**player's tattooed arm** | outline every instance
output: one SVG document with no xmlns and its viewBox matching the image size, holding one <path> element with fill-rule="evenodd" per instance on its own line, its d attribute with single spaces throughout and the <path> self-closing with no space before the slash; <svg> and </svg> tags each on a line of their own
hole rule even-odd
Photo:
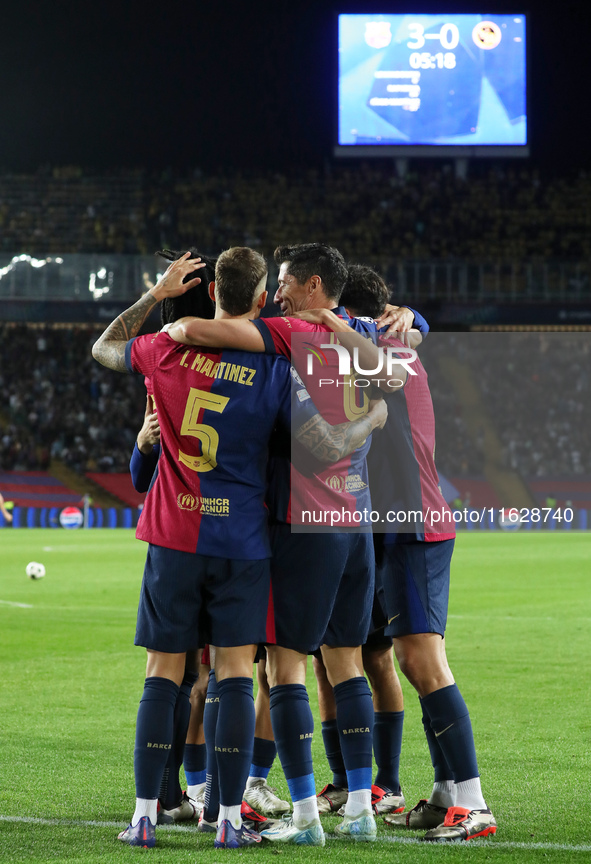
<svg viewBox="0 0 591 864">
<path fill-rule="evenodd" d="M 186 277 L 205 266 L 199 258 L 191 260 L 189 252 L 179 259 L 173 262 L 158 282 L 132 306 L 113 321 L 93 346 L 91 355 L 101 364 L 115 371 L 126 372 L 125 355 L 125 346 L 130 339 L 136 336 L 153 308 L 164 298 L 179 296 L 201 282 L 199 277 L 185 281 Z"/>
<path fill-rule="evenodd" d="M 377 428 L 383 428 L 387 418 L 387 407 L 385 402 L 381 399 L 371 401 L 369 412 L 363 417 L 355 421 L 334 425 L 329 424 L 319 413 L 310 418 L 296 433 L 296 439 L 320 461 L 327 463 L 333 463 L 362 446 L 369 435 Z"/>
<path fill-rule="evenodd" d="M 158 302 L 149 291 L 135 304 L 119 316 L 112 322 L 92 348 L 92 356 L 101 364 L 115 371 L 126 372 L 125 355 L 126 343 L 137 334 L 151 311 Z"/>
</svg>

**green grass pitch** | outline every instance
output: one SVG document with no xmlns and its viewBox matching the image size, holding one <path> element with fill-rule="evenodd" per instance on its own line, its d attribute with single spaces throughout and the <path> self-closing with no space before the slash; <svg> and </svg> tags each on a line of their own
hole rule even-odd
<svg viewBox="0 0 591 864">
<path fill-rule="evenodd" d="M 394 862 L 504 861 L 587 861 L 591 852 L 589 809 L 591 724 L 588 698 L 591 669 L 589 654 L 591 533 L 472 533 L 459 536 L 454 557 L 447 643 L 451 666 L 471 711 L 484 793 L 500 825 L 495 839 L 451 846 L 419 844 L 415 835 L 397 833 L 380 825 L 378 843 L 354 845 L 328 837 L 325 849 L 269 846 L 234 853 L 214 851 L 212 838 L 185 826 L 158 830 L 158 847 L 148 852 L 123 847 L 115 839 L 133 812 L 134 794 L 132 764 L 135 718 L 144 678 L 145 652 L 133 646 L 136 606 L 146 547 L 125 530 L 8 530 L 0 530 L 0 862 L 114 862 L 136 860 L 137 854 L 170 864 L 216 864 L 236 854 L 256 864 L 282 856 L 285 861 Z M 415 695 L 405 684 L 406 716 L 401 769 L 402 786 L 410 806 L 429 793 L 432 774 Z M 330 779 L 319 733 L 314 738 L 317 787 Z M 26 579 L 25 566 L 32 559 L 46 564 L 47 577 L 36 582 Z M 277 761 L 269 778 L 286 798 L 287 788 Z M 314 711 L 317 697 L 311 672 L 308 684 Z M 329 834 L 337 820 L 331 817 L 324 822 Z"/>
</svg>

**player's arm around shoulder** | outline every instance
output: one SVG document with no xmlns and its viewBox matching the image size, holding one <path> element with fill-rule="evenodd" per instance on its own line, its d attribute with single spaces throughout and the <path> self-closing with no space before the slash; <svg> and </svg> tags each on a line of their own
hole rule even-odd
<svg viewBox="0 0 591 864">
<path fill-rule="evenodd" d="M 263 337 L 252 321 L 245 319 L 217 319 L 211 320 L 187 317 L 178 320 L 166 328 L 166 332 L 174 340 L 183 344 L 217 348 L 224 348 L 256 352 L 263 352 L 265 348 Z"/>
</svg>

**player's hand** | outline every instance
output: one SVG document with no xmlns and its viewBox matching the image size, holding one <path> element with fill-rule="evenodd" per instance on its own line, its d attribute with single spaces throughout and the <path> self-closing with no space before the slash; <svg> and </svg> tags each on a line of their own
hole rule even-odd
<svg viewBox="0 0 591 864">
<path fill-rule="evenodd" d="M 146 402 L 146 406 L 143 425 L 138 434 L 137 439 L 138 449 L 145 455 L 151 453 L 154 445 L 159 444 L 160 440 L 160 429 L 157 415 L 152 397 L 148 394 Z"/>
<path fill-rule="evenodd" d="M 376 428 L 382 429 L 386 422 L 388 414 L 388 409 L 384 399 L 379 398 L 370 400 L 368 415 L 371 419 L 375 429 Z"/>
<path fill-rule="evenodd" d="M 207 264 L 199 258 L 191 258 L 191 253 L 187 252 L 179 259 L 171 263 L 166 271 L 154 287 L 150 288 L 150 292 L 158 301 L 179 296 L 199 284 L 202 280 L 198 276 L 186 282 L 182 281 L 189 275 L 197 272 Z"/>
<path fill-rule="evenodd" d="M 324 324 L 324 317 L 326 312 L 331 311 L 321 308 L 291 313 L 288 317 L 291 317 L 311 323 L 316 324 Z"/>
<path fill-rule="evenodd" d="M 406 307 L 402 306 L 393 306 L 388 304 L 381 316 L 375 320 L 380 329 L 387 326 L 386 335 L 390 335 L 395 332 L 399 334 L 405 333 L 411 329 L 414 321 L 414 313 Z"/>
<path fill-rule="evenodd" d="M 295 318 L 314 324 L 319 324 L 324 325 L 334 332 L 351 329 L 345 321 L 334 314 L 331 310 L 325 308 L 307 310 L 295 313 L 289 316 Z"/>
<path fill-rule="evenodd" d="M 409 331 L 402 333 L 388 331 L 380 334 L 378 344 L 386 346 L 392 345 L 392 339 L 400 342 L 405 346 L 412 349 L 416 349 L 421 343 L 423 339 L 423 336 L 421 332 L 413 328 Z"/>
</svg>

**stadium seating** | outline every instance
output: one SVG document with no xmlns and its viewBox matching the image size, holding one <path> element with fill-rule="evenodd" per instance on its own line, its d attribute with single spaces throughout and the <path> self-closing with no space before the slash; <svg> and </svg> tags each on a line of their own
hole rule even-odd
<svg viewBox="0 0 591 864">
<path fill-rule="evenodd" d="M 0 489 L 5 499 L 14 502 L 15 506 L 24 507 L 54 507 L 81 506 L 81 497 L 80 493 L 67 488 L 58 480 L 45 472 L 31 472 L 5 471 L 0 473 Z"/>
<path fill-rule="evenodd" d="M 129 473 L 107 473 L 87 472 L 86 476 L 117 498 L 129 506 L 137 508 L 143 504 L 145 497 L 145 493 L 138 493 L 134 488 Z"/>
<path fill-rule="evenodd" d="M 585 218 L 591 202 L 591 177 L 584 172 L 571 176 L 543 177 L 535 168 L 523 165 L 517 169 L 473 163 L 468 178 L 456 177 L 448 163 L 436 167 L 427 164 L 399 178 L 389 163 L 377 161 L 358 165 L 327 164 L 323 172 L 308 170 L 289 176 L 270 172 L 246 173 L 231 169 L 209 174 L 199 171 L 153 175 L 137 170 L 90 174 L 77 167 L 45 169 L 31 175 L 0 174 L 0 252 L 15 253 L 119 252 L 145 254 L 165 245 L 174 249 L 196 244 L 212 254 L 232 245 L 252 245 L 270 254 L 275 245 L 321 239 L 338 247 L 347 256 L 361 260 L 381 258 L 444 259 L 564 259 L 588 262 L 591 257 L 591 238 Z M 580 274 L 589 291 L 588 267 Z"/>
<path fill-rule="evenodd" d="M 583 477 L 574 478 L 565 476 L 538 478 L 528 478 L 528 484 L 540 506 L 545 506 L 548 499 L 556 499 L 558 507 L 571 506 L 575 508 L 591 509 L 591 474 Z"/>
</svg>

